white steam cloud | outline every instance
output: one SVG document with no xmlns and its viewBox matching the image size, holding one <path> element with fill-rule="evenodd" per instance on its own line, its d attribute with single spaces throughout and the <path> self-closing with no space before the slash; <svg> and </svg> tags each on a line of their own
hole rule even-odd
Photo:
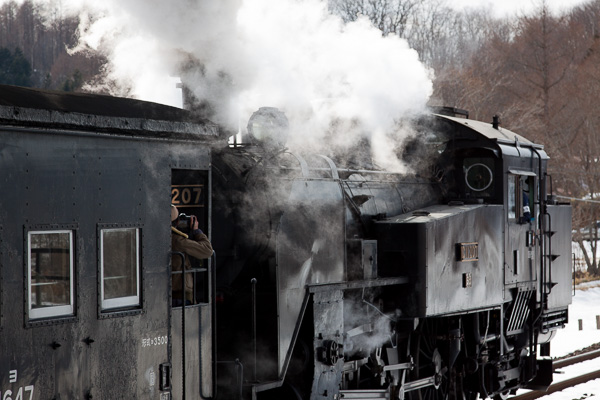
<svg viewBox="0 0 600 400">
<path fill-rule="evenodd" d="M 179 75 L 181 65 L 196 65 L 196 69 L 188 68 L 185 80 L 196 96 L 212 105 L 215 121 L 233 130 L 244 126 L 252 112 L 265 105 L 281 108 L 289 118 L 293 137 L 301 139 L 288 144 L 292 148 L 298 141 L 320 143 L 327 141 L 328 145 L 349 144 L 365 137 L 378 142 L 372 148 L 377 154 L 393 153 L 392 140 L 406 136 L 405 128 L 399 128 L 398 120 L 422 112 L 432 91 L 431 74 L 419 61 L 417 53 L 402 39 L 393 36 L 385 37 L 365 19 L 346 24 L 328 12 L 326 1 L 320 0 L 124 0 L 61 0 L 63 11 L 81 15 L 80 44 L 75 51 L 90 47 L 104 53 L 109 60 L 107 78 L 119 86 L 130 87 L 133 97 L 177 106 L 181 104 L 172 77 Z"/>
</svg>

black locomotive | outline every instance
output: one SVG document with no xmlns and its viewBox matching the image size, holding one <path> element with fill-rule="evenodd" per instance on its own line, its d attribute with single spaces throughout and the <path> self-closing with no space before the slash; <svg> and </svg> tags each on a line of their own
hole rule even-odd
<svg viewBox="0 0 600 400">
<path fill-rule="evenodd" d="M 399 150 L 411 172 L 395 173 L 378 168 L 368 156 L 368 143 L 327 155 L 291 152 L 285 148 L 285 134 L 294 130 L 279 110 L 262 108 L 251 119 L 246 134 L 229 139 L 221 129 L 182 110 L 134 100 L 88 95 L 71 95 L 0 86 L 1 180 L 4 189 L 0 206 L 0 366 L 0 399 L 107 398 L 192 399 L 447 399 L 504 398 L 519 387 L 544 388 L 553 380 L 549 344 L 554 332 L 567 323 L 571 292 L 571 207 L 554 200 L 546 171 L 548 157 L 541 146 L 497 125 L 470 120 L 458 109 L 441 109 L 414 122 L 416 137 Z M 210 260 L 194 260 L 194 304 L 174 308 L 171 301 L 169 204 L 198 217 L 216 252 Z"/>
</svg>

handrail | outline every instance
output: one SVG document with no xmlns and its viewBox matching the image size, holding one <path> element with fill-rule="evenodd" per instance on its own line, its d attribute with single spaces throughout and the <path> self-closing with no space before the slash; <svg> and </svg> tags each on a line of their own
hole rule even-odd
<svg viewBox="0 0 600 400">
<path fill-rule="evenodd" d="M 213 397 L 205 397 L 203 393 L 202 380 L 200 378 L 200 395 L 202 399 L 213 399 L 217 398 L 217 359 L 216 348 L 217 344 L 216 325 L 216 270 L 217 258 L 216 253 L 214 250 L 210 259 L 211 261 L 208 272 L 209 282 L 209 293 L 208 300 L 211 305 L 211 327 L 210 325 L 212 343 L 211 347 L 212 365 L 212 379 Z M 200 368 L 202 368 L 202 360 L 200 361 Z M 200 376 L 202 379 L 202 369 L 200 371 Z M 243 378 L 243 365 L 242 367 L 242 380 Z M 202 349 L 202 343 L 200 343 L 200 349 Z M 202 336 L 200 336 L 201 341 Z"/>
<path fill-rule="evenodd" d="M 213 254 L 210 259 L 211 261 L 207 267 L 185 269 L 186 254 L 182 252 L 170 252 L 170 255 L 180 257 L 182 261 L 180 271 L 171 271 L 171 276 L 182 274 L 181 285 L 182 297 L 181 301 L 182 317 L 181 347 L 182 351 L 182 399 L 186 400 L 186 366 L 185 368 L 186 359 L 185 320 L 186 308 L 189 308 L 186 301 L 185 292 L 185 274 L 193 273 L 195 277 L 196 272 L 207 272 L 209 281 L 208 286 L 209 293 L 207 297 L 209 304 L 212 303 L 211 315 L 212 313 L 211 324 L 212 340 L 213 380 L 212 384 L 214 393 L 216 394 L 216 336 L 215 332 L 216 324 L 215 313 L 216 315 L 215 302 L 213 298 L 216 291 L 216 280 L 211 272 L 215 271 L 216 259 L 216 254 L 213 250 Z M 203 399 L 211 399 L 215 397 L 206 397 L 203 392 L 202 380 L 200 378 L 200 397 Z M 200 377 L 202 377 L 202 361 L 200 361 Z M 202 341 L 202 333 L 200 333 L 198 340 Z M 203 348 L 202 343 L 200 343 L 199 348 Z"/>
<path fill-rule="evenodd" d="M 186 398 L 186 386 L 185 349 L 185 309 L 186 305 L 185 292 L 185 276 L 183 276 L 185 269 L 185 261 L 186 257 L 185 253 L 179 252 L 170 252 L 171 256 L 177 256 L 181 258 L 181 271 L 171 271 L 171 275 L 174 275 L 178 273 L 182 274 L 181 284 L 182 298 L 182 327 L 181 338 L 182 360 L 182 399 L 185 400 Z"/>
<path fill-rule="evenodd" d="M 575 276 L 576 268 L 576 256 L 574 252 L 572 254 L 572 296 L 575 296 L 576 294 L 576 280 Z"/>
</svg>

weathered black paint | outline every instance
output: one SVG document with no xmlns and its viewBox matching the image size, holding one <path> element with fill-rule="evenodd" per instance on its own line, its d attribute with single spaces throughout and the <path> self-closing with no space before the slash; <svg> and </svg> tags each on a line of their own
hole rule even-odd
<svg viewBox="0 0 600 400">
<path fill-rule="evenodd" d="M 532 380 L 536 370 L 535 341 L 543 330 L 561 328 L 567 320 L 570 300 L 570 206 L 549 203 L 545 188 L 547 156 L 542 147 L 512 132 L 480 122 L 438 115 L 422 122 L 419 129 L 433 143 L 407 144 L 403 157 L 415 168 L 409 175 L 380 171 L 360 151 L 327 156 L 295 153 L 259 147 L 220 147 L 218 127 L 180 110 L 140 101 L 89 95 L 72 95 L 0 86 L 0 180 L 2 191 L 0 210 L 0 392 L 25 398 L 112 398 L 185 399 L 245 397 L 327 399 L 356 395 L 359 388 L 371 397 L 444 391 L 444 382 L 454 378 L 458 396 L 503 394 Z M 28 230 L 72 230 L 75 256 L 75 296 L 73 316 L 33 320 L 27 310 L 27 234 Z M 169 203 L 183 199 L 181 211 L 198 216 L 203 230 L 210 235 L 220 262 L 208 264 L 211 274 L 204 303 L 181 309 L 171 307 Z M 98 234 L 105 227 L 130 227 L 140 229 L 141 306 L 105 311 L 100 305 Z M 523 222 L 508 218 L 508 175 L 535 177 L 534 221 Z M 492 170 L 492 185 L 480 191 L 466 184 L 464 172 L 476 162 Z M 477 257 L 457 258 L 457 245 L 477 242 Z M 191 201 L 197 189 L 202 197 Z"/>
<path fill-rule="evenodd" d="M 0 344 L 0 390 L 3 395 L 10 390 L 14 399 L 21 389 L 26 400 L 33 386 L 33 399 L 110 398 L 160 398 L 159 381 L 159 365 L 170 362 L 169 347 L 177 336 L 170 331 L 169 225 L 171 178 L 172 169 L 182 168 L 199 171 L 208 177 L 210 151 L 205 144 L 214 127 L 200 123 L 186 125 L 187 133 L 178 134 L 179 120 L 183 112 L 152 104 L 86 95 L 65 96 L 3 86 L 0 91 L 2 123 L 0 127 L 0 180 L 3 192 L 0 207 L 2 229 L 0 261 L 2 278 L 2 310 Z M 74 230 L 75 272 L 75 311 L 73 316 L 32 321 L 27 314 L 26 289 L 26 235 L 28 230 L 57 229 Z M 140 229 L 142 306 L 103 312 L 99 305 L 99 266 L 98 241 L 99 227 L 135 227 Z M 153 117 L 169 119 L 149 123 L 161 127 L 161 136 L 170 140 L 156 140 L 156 132 L 147 133 L 142 126 L 129 123 Z M 100 115 L 107 124 L 96 132 L 87 115 L 72 116 L 72 111 Z M 209 194 L 205 191 L 206 213 L 202 219 L 208 231 L 207 219 Z M 53 118 L 59 115 L 71 118 L 69 125 Z M 35 116 L 31 123 L 23 122 L 22 115 Z M 190 341 L 198 342 L 195 332 Z"/>
</svg>

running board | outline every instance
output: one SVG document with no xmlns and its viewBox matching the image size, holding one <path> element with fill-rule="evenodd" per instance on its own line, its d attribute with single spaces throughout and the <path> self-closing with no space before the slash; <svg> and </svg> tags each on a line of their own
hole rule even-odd
<svg viewBox="0 0 600 400">
<path fill-rule="evenodd" d="M 364 390 L 340 390 L 340 399 L 364 400 L 375 399 L 386 399 L 390 400 L 391 398 L 389 389 L 366 389 Z M 436 384 L 439 384 L 440 377 L 433 376 L 410 382 L 406 382 L 401 388 L 405 389 L 400 392 L 400 399 L 404 399 L 404 393 L 411 391 L 418 390 L 426 387 L 433 386 L 437 388 Z"/>
<path fill-rule="evenodd" d="M 377 399 L 390 399 L 390 395 L 389 390 L 383 389 L 377 390 L 340 390 L 340 399 L 364 400 Z"/>
</svg>

